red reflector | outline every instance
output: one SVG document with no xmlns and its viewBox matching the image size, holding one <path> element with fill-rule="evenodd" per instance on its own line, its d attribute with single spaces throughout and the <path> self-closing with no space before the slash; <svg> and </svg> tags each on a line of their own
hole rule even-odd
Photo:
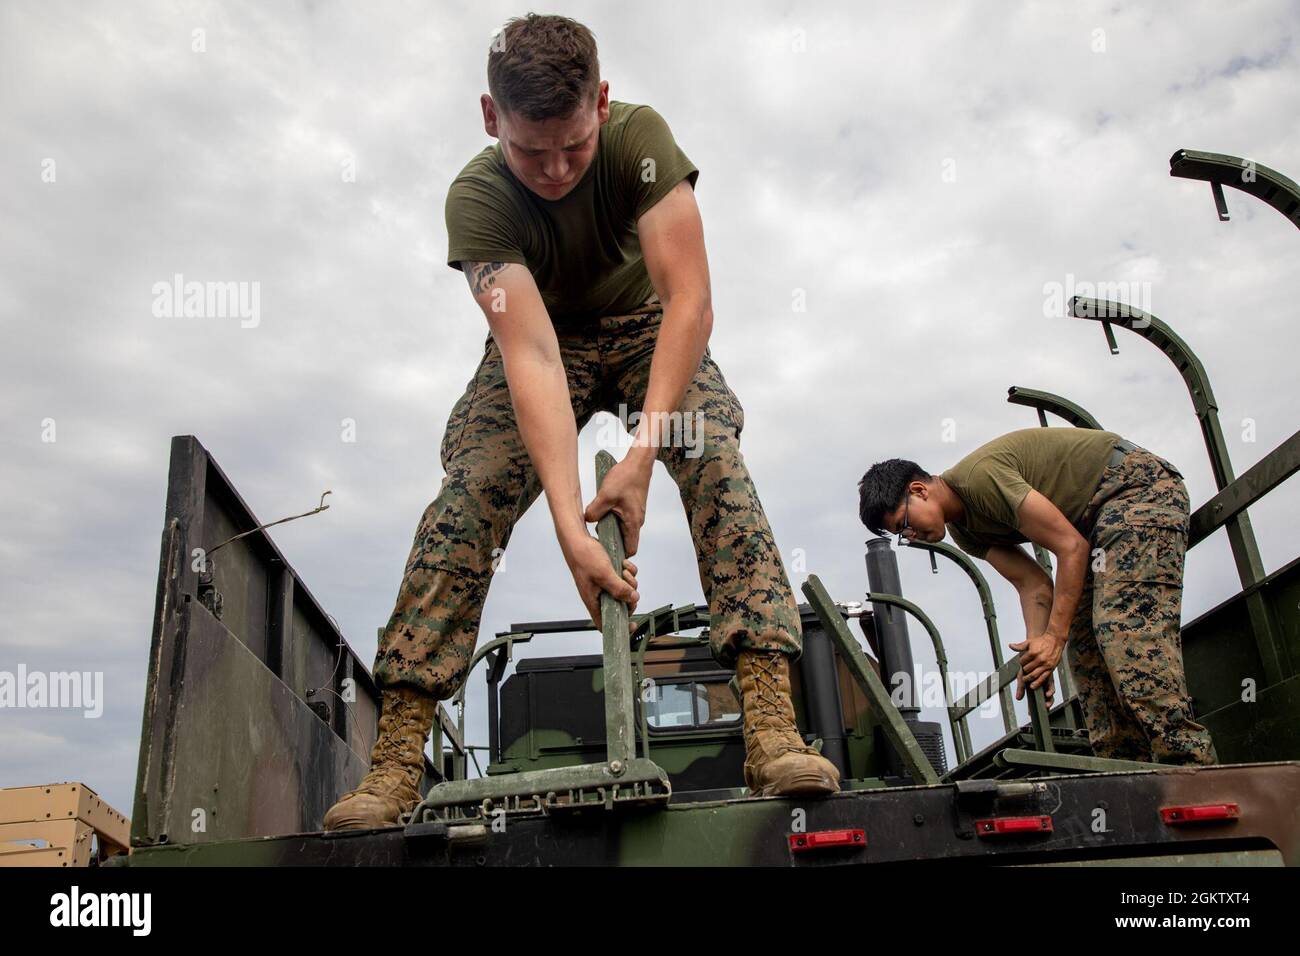
<svg viewBox="0 0 1300 956">
<path fill-rule="evenodd" d="M 1051 833 L 1053 829 L 1052 818 L 1048 815 L 1035 816 L 1006 817 L 977 820 L 975 824 L 976 833 L 980 836 L 988 836 L 1019 833 Z"/>
<path fill-rule="evenodd" d="M 861 829 L 844 829 L 840 830 L 830 830 L 788 835 L 790 849 L 795 852 L 838 847 L 864 847 L 866 843 L 865 831 Z"/>
<path fill-rule="evenodd" d="M 1239 816 L 1239 805 L 1234 803 L 1191 806 L 1178 806 L 1161 808 L 1160 812 L 1164 823 L 1168 825 L 1178 825 L 1190 823 L 1236 820 Z"/>
</svg>

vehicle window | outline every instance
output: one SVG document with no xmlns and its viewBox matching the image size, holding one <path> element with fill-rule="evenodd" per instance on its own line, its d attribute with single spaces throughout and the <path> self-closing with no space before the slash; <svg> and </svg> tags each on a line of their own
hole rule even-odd
<svg viewBox="0 0 1300 956">
<path fill-rule="evenodd" d="M 644 702 L 648 725 L 658 729 L 704 727 L 737 722 L 740 718 L 739 703 L 725 681 L 683 681 L 674 683 L 660 683 Z"/>
<path fill-rule="evenodd" d="M 734 722 L 740 720 L 739 702 L 726 681 L 718 681 L 706 683 L 695 683 L 697 724 L 701 726 Z"/>
<path fill-rule="evenodd" d="M 682 727 L 691 727 L 694 722 L 693 697 L 690 682 L 676 684 L 657 684 L 645 703 L 648 725 L 655 728 Z"/>
</svg>

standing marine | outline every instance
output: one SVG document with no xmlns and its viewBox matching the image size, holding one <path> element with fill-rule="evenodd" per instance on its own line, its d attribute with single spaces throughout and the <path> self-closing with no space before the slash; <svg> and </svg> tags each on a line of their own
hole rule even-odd
<svg viewBox="0 0 1300 956">
<path fill-rule="evenodd" d="M 532 14 L 509 21 L 490 46 L 482 111 L 486 133 L 498 141 L 473 157 L 450 186 L 445 206 L 449 266 L 462 270 L 489 327 L 481 361 L 451 412 L 439 450 L 445 478 L 418 526 L 392 615 L 381 636 L 373 672 L 383 703 L 369 773 L 324 816 L 326 830 L 391 826 L 418 803 L 425 745 L 439 701 L 451 697 L 465 680 L 492 574 L 520 516 L 544 492 L 560 549 L 584 604 L 598 625 L 601 591 L 636 607 L 636 567 L 628 561 L 620 576 L 587 524 L 612 511 L 619 521 L 628 556 L 636 554 L 654 461 L 662 462 L 680 490 L 710 611 L 710 643 L 717 660 L 737 670 L 746 753 L 744 781 L 755 794 L 824 794 L 839 790 L 838 770 L 800 738 L 790 698 L 789 661 L 800 653 L 800 616 L 772 532 L 738 447 L 744 412 L 707 348 L 714 315 L 702 225 L 693 190 L 699 173 L 654 108 L 610 100 L 591 31 L 569 18 Z M 610 470 L 594 500 L 582 507 L 576 434 L 600 410 L 618 413 L 635 439 L 626 457 Z M 693 428 L 668 427 L 688 419 Z"/>
</svg>

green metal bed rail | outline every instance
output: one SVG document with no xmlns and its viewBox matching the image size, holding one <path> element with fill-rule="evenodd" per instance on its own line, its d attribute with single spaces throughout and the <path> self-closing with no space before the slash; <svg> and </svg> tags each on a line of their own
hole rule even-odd
<svg viewBox="0 0 1300 956">
<path fill-rule="evenodd" d="M 1170 158 L 1170 176 L 1210 182 L 1220 221 L 1230 219 L 1222 187 L 1227 185 L 1254 196 L 1274 208 L 1300 229 L 1300 186 L 1284 175 L 1252 160 L 1232 155 L 1184 149 L 1179 149 Z"/>
<path fill-rule="evenodd" d="M 1073 402 L 1053 393 L 1012 385 L 1008 390 L 1008 403 L 1029 407 L 1037 410 L 1039 422 L 1042 427 L 1048 427 L 1046 413 L 1051 412 L 1076 427 L 1103 430 L 1098 420 L 1085 409 Z"/>
<path fill-rule="evenodd" d="M 1104 430 L 1097 418 L 1081 406 L 1055 393 L 1013 386 L 1008 389 L 1008 403 L 1035 408 L 1041 427 L 1050 427 L 1045 413 L 1051 412 L 1076 427 Z M 1063 702 L 1077 694 L 1077 686 L 1070 666 L 1067 647 L 1059 672 Z M 1049 576 L 1054 576 L 1053 567 L 1049 553 L 1036 543 L 1033 548 L 1037 559 Z M 1073 716 L 1070 720 L 1073 725 Z"/>
<path fill-rule="evenodd" d="M 898 607 L 918 620 L 930 636 L 936 656 L 945 706 L 954 740 L 954 747 L 959 765 L 967 760 L 972 752 L 969 728 L 966 722 L 967 711 L 959 715 L 955 712 L 950 696 L 946 651 L 938 630 L 929 617 L 915 604 L 897 595 L 868 591 L 865 602 L 883 604 Z M 912 687 L 910 692 L 916 696 L 916 688 Z"/>
<path fill-rule="evenodd" d="M 1119 353 L 1111 326 L 1117 324 L 1147 339 L 1171 359 L 1186 384 L 1201 427 L 1217 489 L 1228 494 L 1236 503 L 1229 517 L 1208 519 L 1199 508 L 1192 521 L 1205 533 L 1207 527 L 1225 526 L 1242 587 L 1247 590 L 1265 577 L 1262 560 L 1246 507 L 1300 467 L 1300 440 L 1290 440 L 1273 453 L 1282 459 L 1291 454 L 1290 462 L 1275 460 L 1259 463 L 1275 477 L 1266 489 L 1252 489 L 1236 480 L 1218 414 L 1218 405 L 1202 362 L 1186 343 L 1160 318 L 1128 304 L 1075 296 L 1070 302 L 1070 313 L 1073 317 L 1100 321 L 1113 354 Z M 1277 683 L 1294 673 L 1292 663 L 1262 596 L 1256 591 L 1247 598 L 1247 608 L 1269 686 Z"/>
<path fill-rule="evenodd" d="M 929 553 L 932 571 L 938 574 L 938 567 L 935 555 L 940 554 L 957 564 L 971 580 L 978 593 L 995 670 L 1000 670 L 1003 664 L 1003 656 L 997 622 L 995 605 L 986 579 L 973 560 L 958 549 L 943 542 L 931 543 L 914 539 L 906 544 L 906 548 L 916 548 Z M 1018 726 L 1009 688 L 1004 684 L 998 690 L 1004 729 L 1009 733 Z"/>
<path fill-rule="evenodd" d="M 654 682 L 645 677 L 645 654 L 651 640 L 659 635 L 706 625 L 709 619 L 707 606 L 690 604 L 676 607 L 665 605 L 643 615 L 634 616 L 635 624 L 630 632 L 635 643 L 634 657 L 635 685 L 639 693 L 636 711 L 642 743 L 642 757 L 648 760 L 650 756 L 650 737 L 646 705 L 648 701 L 646 693 Z"/>
<path fill-rule="evenodd" d="M 874 713 L 880 719 L 885 736 L 894 747 L 912 779 L 921 784 L 939 784 L 939 778 L 901 714 L 892 702 L 888 693 L 857 642 L 847 628 L 843 614 L 835 604 L 816 575 L 810 575 L 802 586 L 802 590 L 826 631 L 840 651 L 851 672 L 868 697 Z"/>
<path fill-rule="evenodd" d="M 995 694 L 1009 694 L 1009 685 L 1017 679 L 1020 668 L 1021 655 L 1017 654 L 959 700 L 953 701 L 950 694 L 946 654 L 937 627 L 916 605 L 899 596 L 870 592 L 866 600 L 897 606 L 917 618 L 929 634 L 934 645 L 942 682 L 943 697 L 953 735 L 958 768 L 974 755 L 968 724 L 968 715 Z M 1055 753 L 1045 695 L 1043 688 L 1027 688 L 1031 732 L 1038 752 Z M 1005 730 L 1009 734 L 1017 729 L 1017 722 L 1007 721 L 1004 713 Z"/>
<path fill-rule="evenodd" d="M 1170 327 L 1155 316 L 1127 304 L 1075 296 L 1070 303 L 1071 316 L 1100 321 L 1112 354 L 1119 353 L 1111 325 L 1118 324 L 1147 339 L 1169 357 L 1186 383 L 1203 435 L 1218 493 L 1192 515 L 1189 548 L 1220 527 L 1225 527 L 1243 590 L 1248 591 L 1266 576 L 1247 508 L 1300 469 L 1300 431 L 1290 437 L 1239 478 L 1235 477 L 1218 415 L 1218 405 L 1202 361 Z M 1170 176 L 1210 182 L 1220 220 L 1229 219 L 1222 187 L 1228 185 L 1262 200 L 1300 228 L 1300 185 L 1267 166 L 1233 155 L 1181 149 L 1170 157 Z M 1247 608 L 1268 684 L 1276 684 L 1296 671 L 1262 594 L 1256 590 L 1247 596 Z"/>
<path fill-rule="evenodd" d="M 950 701 L 945 675 L 944 697 L 950 722 L 954 727 L 954 744 L 959 763 L 941 779 L 934 770 L 874 669 L 845 624 L 846 611 L 833 601 L 816 575 L 810 575 L 801 589 L 870 701 L 874 713 L 880 717 L 885 735 L 898 752 L 911 778 L 921 784 L 949 783 L 961 778 L 964 764 L 974 756 L 969 738 L 958 733 L 955 726 L 963 726 L 967 715 L 1016 680 L 1020 670 L 1021 655 L 1016 655 L 958 701 Z M 1006 747 L 993 756 L 997 765 L 1025 773 L 1088 773 L 1158 769 L 1158 764 L 1062 753 L 1055 748 L 1043 689 L 1027 688 L 1031 732 L 1034 750 Z M 912 614 L 924 625 L 935 644 L 941 672 L 946 675 L 946 659 L 936 626 L 914 605 L 899 596 L 870 592 L 866 601 L 890 604 Z"/>
<path fill-rule="evenodd" d="M 513 656 L 514 645 L 530 642 L 534 635 L 530 632 L 512 632 L 497 635 L 474 653 L 464 680 L 453 698 L 457 713 L 457 729 L 461 740 L 465 740 L 465 696 L 469 681 L 469 676 L 481 661 L 499 651 L 501 655 L 493 658 L 492 667 L 499 672 L 504 670 L 505 665 Z M 454 765 L 455 773 L 451 779 L 464 780 L 468 776 L 463 754 Z M 490 759 L 495 756 L 490 754 Z"/>
<path fill-rule="evenodd" d="M 816 575 L 810 575 L 802 589 L 825 629 L 837 646 L 855 678 L 870 700 L 874 713 L 880 717 L 886 736 L 899 754 L 911 777 L 919 783 L 933 784 L 941 782 L 887 691 L 844 622 L 845 611 L 835 604 Z M 871 592 L 866 600 L 896 606 L 916 617 L 926 629 L 935 645 L 944 685 L 943 694 L 954 736 L 954 746 L 958 759 L 957 766 L 943 780 L 949 780 L 973 754 L 966 719 L 970 712 L 1015 680 L 1019 671 L 1020 655 L 1002 665 L 999 670 L 958 701 L 951 701 L 946 676 L 946 655 L 938 632 L 932 621 L 912 603 L 898 596 Z M 1030 723 L 1036 750 L 1023 753 L 1046 753 L 1054 762 L 1058 756 L 1052 740 L 1044 695 L 1041 687 L 1029 689 Z M 1094 769 L 1085 762 L 1095 758 L 1072 758 L 1086 763 L 1072 765 L 1074 769 Z"/>
</svg>

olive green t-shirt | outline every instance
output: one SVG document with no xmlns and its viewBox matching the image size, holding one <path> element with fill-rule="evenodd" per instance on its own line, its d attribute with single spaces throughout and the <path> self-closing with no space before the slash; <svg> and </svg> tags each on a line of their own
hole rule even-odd
<svg viewBox="0 0 1300 956">
<path fill-rule="evenodd" d="M 685 178 L 694 186 L 699 171 L 678 146 L 665 120 L 650 106 L 610 101 L 610 118 L 599 130 L 596 154 L 580 183 L 558 201 L 541 198 L 519 180 L 505 163 L 499 143 L 486 147 L 467 164 L 451 185 L 444 210 L 449 239 L 448 264 L 459 270 L 461 261 L 521 262 L 531 271 L 553 323 L 559 323 L 625 313 L 645 303 L 655 291 L 645 266 L 636 229 L 637 220 Z"/>
<path fill-rule="evenodd" d="M 1089 502 L 1098 487 L 1115 442 L 1121 438 L 1114 432 L 1074 427 L 1038 427 L 1012 431 L 981 446 L 940 476 L 962 500 L 965 512 L 962 522 L 946 525 L 956 545 L 976 558 L 984 558 L 991 544 L 1020 545 L 1028 540 L 1018 529 L 1018 509 L 1030 490 L 1035 490 L 1051 501 L 1082 534 L 1088 530 L 1079 526 Z"/>
</svg>

